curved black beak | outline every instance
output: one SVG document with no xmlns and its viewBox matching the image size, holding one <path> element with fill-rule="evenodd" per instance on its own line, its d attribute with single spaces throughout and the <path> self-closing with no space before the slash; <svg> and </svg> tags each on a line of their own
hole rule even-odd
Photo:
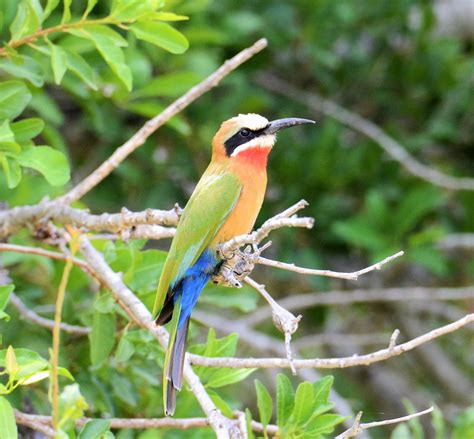
<svg viewBox="0 0 474 439">
<path fill-rule="evenodd" d="M 291 127 L 302 124 L 308 124 L 306 123 L 314 124 L 316 121 L 306 119 L 298 118 L 285 118 L 279 119 L 269 122 L 271 123 L 263 130 L 265 134 L 273 134 L 283 129 Z"/>
</svg>

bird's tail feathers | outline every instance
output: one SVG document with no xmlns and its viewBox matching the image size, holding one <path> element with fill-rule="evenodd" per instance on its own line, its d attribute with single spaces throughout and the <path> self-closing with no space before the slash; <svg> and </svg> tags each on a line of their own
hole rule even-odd
<svg viewBox="0 0 474 439">
<path fill-rule="evenodd" d="M 182 324 L 178 326 L 176 331 L 170 335 L 170 342 L 172 345 L 165 363 L 164 385 L 165 411 L 166 416 L 171 416 L 175 413 L 177 392 L 181 390 L 183 381 L 183 370 L 185 353 L 186 339 L 189 327 L 190 317 L 187 317 Z"/>
</svg>

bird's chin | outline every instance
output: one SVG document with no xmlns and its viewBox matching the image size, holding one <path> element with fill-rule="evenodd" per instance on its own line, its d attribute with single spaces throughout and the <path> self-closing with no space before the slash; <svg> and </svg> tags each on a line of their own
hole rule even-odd
<svg viewBox="0 0 474 439">
<path fill-rule="evenodd" d="M 250 141 L 239 146 L 232 152 L 231 157 L 237 157 L 241 154 L 250 150 L 267 150 L 267 154 L 271 150 L 276 140 L 276 136 L 272 134 L 268 135 L 260 136 Z"/>
</svg>

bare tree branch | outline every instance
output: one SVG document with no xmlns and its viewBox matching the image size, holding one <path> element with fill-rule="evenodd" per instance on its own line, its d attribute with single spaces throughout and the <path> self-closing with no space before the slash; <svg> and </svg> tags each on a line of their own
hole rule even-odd
<svg viewBox="0 0 474 439">
<path fill-rule="evenodd" d="M 299 267 L 292 263 L 286 263 L 272 260 L 262 257 L 258 257 L 257 263 L 260 264 L 295 272 L 305 274 L 353 280 L 357 280 L 359 276 L 375 270 L 380 270 L 382 266 L 403 255 L 404 251 L 399 251 L 399 252 L 388 257 L 366 268 L 353 272 L 337 272 L 329 270 L 310 269 L 308 268 Z"/>
<path fill-rule="evenodd" d="M 265 73 L 258 76 L 258 83 L 266 89 L 300 102 L 315 111 L 320 112 L 365 135 L 379 145 L 390 157 L 398 162 L 411 174 L 440 187 L 455 190 L 474 190 L 474 178 L 460 177 L 451 176 L 421 163 L 417 160 L 399 143 L 378 126 L 372 122 L 315 93 L 298 89 L 287 82 L 270 73 Z"/>
<path fill-rule="evenodd" d="M 355 303 L 383 302 L 416 301 L 441 300 L 474 300 L 474 286 L 451 288 L 436 288 L 414 287 L 398 288 L 376 289 L 359 289 L 343 291 L 335 291 L 312 293 L 290 295 L 280 300 L 280 305 L 286 309 L 292 311 L 301 310 L 315 306 L 328 305 L 347 305 Z M 271 311 L 266 308 L 262 307 L 251 314 L 241 319 L 247 325 L 256 325 L 266 320 L 271 317 Z"/>
<path fill-rule="evenodd" d="M 21 245 L 9 244 L 0 243 L 0 252 L 10 251 L 12 252 L 42 256 L 47 258 L 57 260 L 66 261 L 70 258 L 74 264 L 90 274 L 92 273 L 89 267 L 86 262 L 76 257 L 71 257 L 67 254 L 51 251 L 36 247 L 22 246 Z"/>
<path fill-rule="evenodd" d="M 42 225 L 50 221 L 71 225 L 86 231 L 101 231 L 127 233 L 132 234 L 142 227 L 147 227 L 155 233 L 160 232 L 162 238 L 174 235 L 174 228 L 160 226 L 173 226 L 177 224 L 181 210 L 178 206 L 168 211 L 153 209 L 147 209 L 142 212 L 130 212 L 124 207 L 120 213 L 95 215 L 91 214 L 86 210 L 77 209 L 61 204 L 56 201 L 44 201 L 36 205 L 16 207 L 8 210 L 0 211 L 0 239 L 5 238 L 22 228 Z M 167 230 L 168 234 L 164 235 Z"/>
<path fill-rule="evenodd" d="M 354 355 L 349 357 L 320 359 L 296 359 L 291 362 L 287 359 L 279 358 L 237 358 L 215 357 L 211 358 L 199 356 L 194 354 L 189 356 L 191 364 L 208 367 L 252 368 L 291 368 L 293 363 L 295 368 L 313 368 L 332 369 L 345 368 L 359 366 L 365 366 L 385 360 L 402 354 L 439 337 L 455 331 L 462 327 L 474 322 L 474 312 L 452 323 L 435 329 L 404 343 L 386 348 L 375 352 L 363 355 Z"/>
<path fill-rule="evenodd" d="M 110 428 L 117 429 L 143 429 L 166 428 L 185 430 L 193 428 L 206 427 L 210 426 L 207 418 L 175 418 L 168 417 L 164 418 L 110 418 L 105 420 L 110 421 Z M 15 410 L 14 412 L 17 424 L 27 426 L 39 432 L 46 432 L 52 421 L 51 416 L 38 415 L 25 413 Z M 76 426 L 81 427 L 95 418 L 82 417 L 76 421 Z M 252 420 L 252 430 L 258 432 L 263 432 L 263 425 L 256 421 Z M 279 428 L 275 425 L 271 424 L 267 426 L 267 431 L 271 434 L 275 434 Z"/>
<path fill-rule="evenodd" d="M 348 439 L 356 436 L 363 431 L 371 428 L 404 422 L 424 415 L 430 413 L 434 410 L 434 406 L 420 412 L 397 418 L 386 420 L 367 423 L 360 423 L 362 412 L 359 412 L 356 418 L 352 427 L 347 430 L 336 437 L 335 439 Z"/>
<path fill-rule="evenodd" d="M 30 321 L 30 322 L 46 328 L 52 330 L 54 326 L 54 321 L 40 316 L 36 313 L 28 308 L 15 293 L 12 293 L 10 297 L 10 301 L 12 305 L 16 308 L 21 316 L 26 320 Z M 86 335 L 90 333 L 91 329 L 89 327 L 85 327 L 67 324 L 68 323 L 61 322 L 60 327 L 62 331 L 72 334 L 82 335 Z"/>
</svg>

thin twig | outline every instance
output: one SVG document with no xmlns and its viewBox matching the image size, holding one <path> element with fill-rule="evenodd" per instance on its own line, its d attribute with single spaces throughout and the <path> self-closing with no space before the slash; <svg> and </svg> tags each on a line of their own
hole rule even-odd
<svg viewBox="0 0 474 439">
<path fill-rule="evenodd" d="M 13 252 L 25 254 L 29 254 L 41 256 L 51 259 L 64 261 L 71 260 L 73 264 L 79 267 L 90 274 L 92 273 L 89 267 L 86 262 L 76 257 L 71 257 L 67 254 L 47 250 L 37 247 L 33 247 L 20 245 L 0 243 L 0 252 L 10 251 Z"/>
<path fill-rule="evenodd" d="M 298 368 L 311 368 L 334 369 L 368 365 L 389 359 L 414 349 L 423 344 L 431 341 L 439 337 L 455 331 L 462 327 L 474 322 L 474 313 L 466 316 L 450 324 L 437 328 L 407 342 L 364 355 L 355 355 L 348 357 L 321 359 L 299 359 L 293 360 L 294 367 Z M 278 358 L 237 358 L 215 357 L 211 358 L 192 354 L 194 355 L 190 355 L 191 364 L 208 367 L 252 368 L 291 368 L 292 364 L 288 359 Z"/>
<path fill-rule="evenodd" d="M 51 398 L 53 425 L 55 431 L 59 431 L 59 388 L 58 371 L 59 353 L 60 337 L 61 315 L 66 292 L 66 289 L 70 274 L 73 267 L 73 262 L 70 256 L 66 261 L 66 262 L 58 290 L 55 309 L 55 315 L 53 331 L 53 342 L 51 356 Z"/>
<path fill-rule="evenodd" d="M 354 423 L 351 428 L 350 428 L 339 435 L 334 439 L 348 439 L 354 437 L 363 431 L 371 428 L 404 422 L 424 415 L 430 413 L 434 410 L 434 407 L 431 407 L 425 410 L 401 417 L 380 421 L 371 422 L 367 423 L 360 423 L 362 412 L 359 412 L 355 419 Z"/>
<path fill-rule="evenodd" d="M 287 297 L 280 300 L 280 305 L 286 309 L 292 311 L 297 311 L 316 306 L 329 305 L 348 305 L 356 303 L 414 301 L 453 300 L 474 300 L 474 286 L 467 287 L 451 288 L 435 288 L 415 287 L 376 289 L 360 289 L 344 291 L 334 291 L 300 294 L 291 294 Z M 251 314 L 241 319 L 242 322 L 251 326 L 256 325 L 268 319 L 271 315 L 271 311 L 264 307 L 262 307 Z"/>
<path fill-rule="evenodd" d="M 440 187 L 455 190 L 474 190 L 474 178 L 450 176 L 421 163 L 412 156 L 402 145 L 374 123 L 346 109 L 332 101 L 324 98 L 314 92 L 304 91 L 296 88 L 287 82 L 270 73 L 266 73 L 258 76 L 258 83 L 266 89 L 300 102 L 315 111 L 320 112 L 333 118 L 343 124 L 365 135 L 376 143 L 391 157 L 398 162 L 411 174 Z"/>
<path fill-rule="evenodd" d="M 380 270 L 382 266 L 403 255 L 404 251 L 399 251 L 399 252 L 388 257 L 372 265 L 360 270 L 353 272 L 337 272 L 329 270 L 310 269 L 308 268 L 299 267 L 292 263 L 286 263 L 272 260 L 262 257 L 258 257 L 257 262 L 259 264 L 287 270 L 303 274 L 322 276 L 344 279 L 357 280 L 359 276 L 375 270 Z"/>
<path fill-rule="evenodd" d="M 170 105 L 158 115 L 149 121 L 126 142 L 115 150 L 113 154 L 87 177 L 67 193 L 57 199 L 60 202 L 67 204 L 79 199 L 98 184 L 106 177 L 130 154 L 145 142 L 148 137 L 174 116 L 180 112 L 190 104 L 219 83 L 227 75 L 267 46 L 267 39 L 260 39 L 251 46 L 243 50 L 232 58 L 228 60 L 217 70 Z"/>
<path fill-rule="evenodd" d="M 184 430 L 202 427 L 209 427 L 209 422 L 207 418 L 175 418 L 168 417 L 164 418 L 114 418 L 104 419 L 110 422 L 110 428 L 117 429 L 141 429 L 168 428 Z M 17 424 L 24 425 L 41 432 L 52 424 L 52 416 L 29 414 L 15 410 L 14 412 Z M 75 421 L 77 427 L 81 427 L 95 418 L 82 417 Z M 252 429 L 257 432 L 263 432 L 263 424 L 252 420 Z M 274 435 L 278 431 L 278 427 L 271 424 L 267 426 L 267 431 Z M 50 432 L 54 433 L 53 429 L 49 429 Z"/>
<path fill-rule="evenodd" d="M 33 323 L 51 330 L 54 328 L 54 321 L 43 317 L 28 308 L 21 300 L 16 294 L 12 293 L 10 297 L 10 301 L 12 305 L 16 308 L 19 313 L 24 319 L 29 321 Z M 73 325 L 61 322 L 60 327 L 62 331 L 72 334 L 82 335 L 86 335 L 90 333 L 91 329 L 92 328 Z"/>
</svg>

